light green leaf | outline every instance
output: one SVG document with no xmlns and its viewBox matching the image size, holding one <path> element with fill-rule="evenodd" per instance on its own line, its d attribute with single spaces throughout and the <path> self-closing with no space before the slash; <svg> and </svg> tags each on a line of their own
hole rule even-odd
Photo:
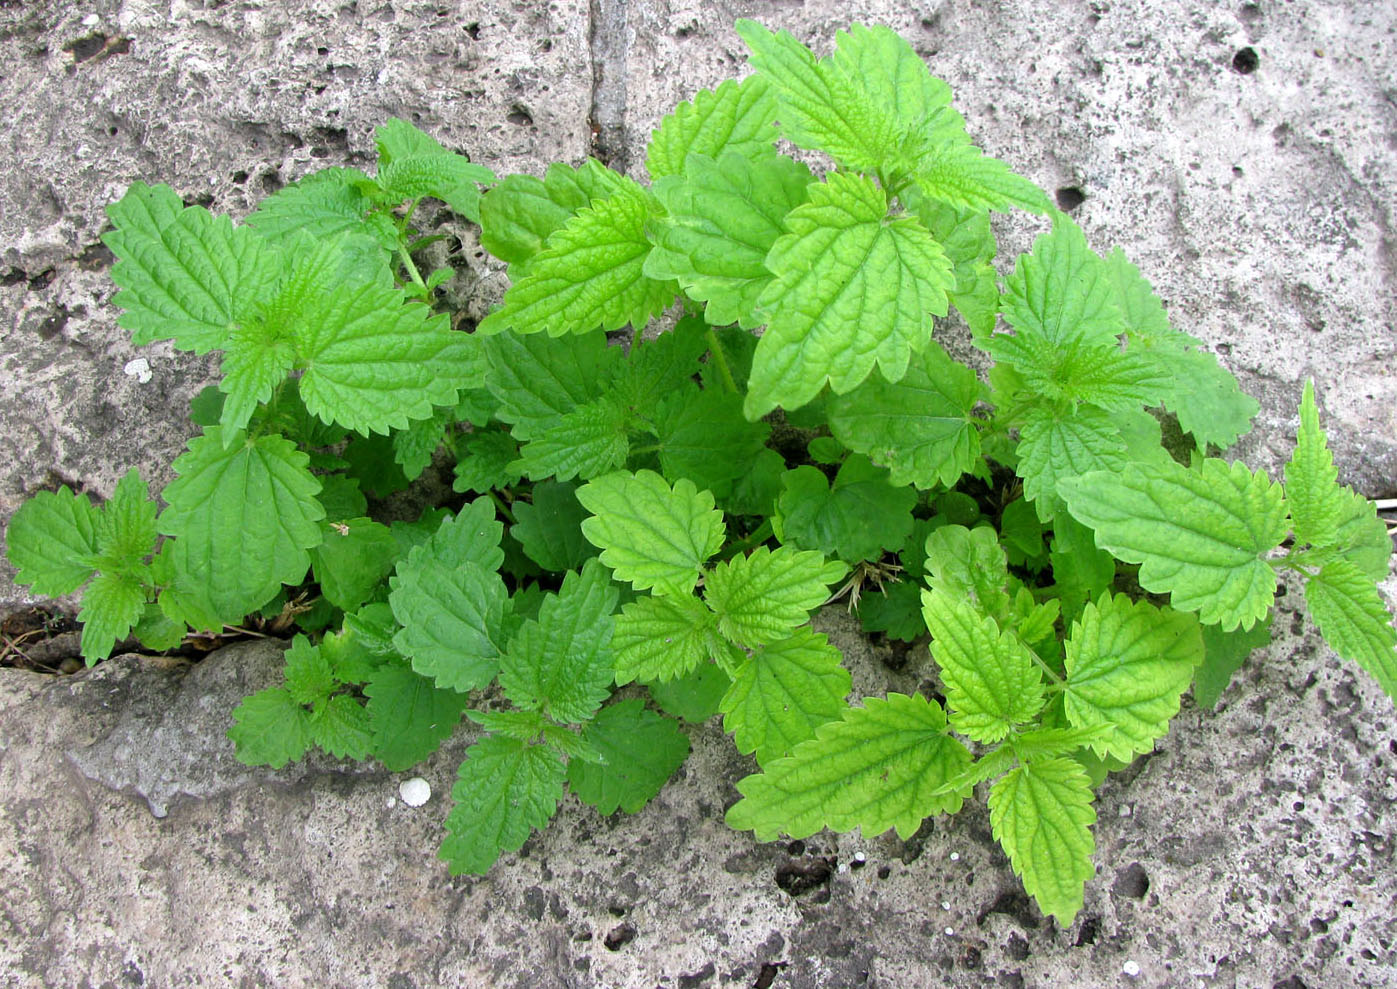
<svg viewBox="0 0 1397 989">
<path fill-rule="evenodd" d="M 1321 546 L 1332 546 L 1338 538 L 1338 524 L 1346 507 L 1342 490 L 1337 483 L 1337 471 L 1327 445 L 1325 433 L 1320 427 L 1312 380 L 1306 380 L 1299 412 L 1300 422 L 1295 450 L 1285 469 L 1285 496 L 1297 542 Z"/>
<path fill-rule="evenodd" d="M 97 552 L 97 534 L 102 514 L 85 495 L 75 494 L 65 485 L 56 492 L 39 492 L 25 502 L 14 515 L 6 531 L 7 556 L 18 572 L 15 578 L 17 583 L 31 585 L 35 594 L 54 597 L 72 593 L 94 573 L 93 558 Z"/>
<path fill-rule="evenodd" d="M 353 611 L 367 601 L 392 570 L 400 554 L 397 541 L 386 526 L 362 517 L 331 523 L 322 523 L 324 541 L 311 551 L 313 573 L 326 599 L 342 610 Z"/>
<path fill-rule="evenodd" d="M 753 830 L 760 840 L 772 840 L 780 833 L 802 839 L 826 827 L 843 832 L 857 827 L 870 838 L 893 827 L 904 840 L 912 835 L 929 815 L 958 812 L 970 787 L 948 794 L 936 793 L 943 783 L 961 773 L 971 762 L 970 752 L 946 734 L 945 716 L 938 705 L 919 696 L 892 694 L 885 699 L 867 698 L 865 707 L 846 710 L 841 721 L 828 722 L 817 729 L 815 737 L 797 745 L 791 756 L 771 763 L 763 773 L 747 777 L 737 785 L 744 798 L 727 811 L 726 822 L 736 830 Z"/>
<path fill-rule="evenodd" d="M 232 712 L 234 724 L 227 732 L 228 738 L 234 742 L 236 758 L 245 765 L 266 765 L 279 770 L 289 762 L 302 758 L 312 742 L 310 713 L 293 699 L 284 688 L 268 688 L 245 698 Z"/>
<path fill-rule="evenodd" d="M 637 591 L 653 587 L 663 593 L 687 594 L 695 587 L 702 564 L 721 547 L 725 532 L 722 513 L 715 510 L 712 494 L 701 492 L 685 478 L 670 487 L 659 474 L 644 469 L 634 474 L 622 471 L 595 478 L 576 492 L 580 504 L 595 516 L 582 522 L 582 531 L 590 542 L 602 549 L 601 561 L 614 571 L 618 579 L 631 582 Z"/>
<path fill-rule="evenodd" d="M 1015 768 L 994 784 L 989 795 L 991 830 L 1010 858 L 1011 864 L 1043 912 L 1054 916 L 1063 927 L 1069 926 L 1083 904 L 1083 886 L 1096 873 L 1092 861 L 1094 843 L 1090 828 L 1096 822 L 1091 784 L 1079 762 L 1068 758 L 1055 758 Z"/>
<path fill-rule="evenodd" d="M 1006 555 L 992 526 L 978 526 L 972 530 L 960 525 L 944 525 L 930 532 L 925 539 L 925 566 L 928 584 L 932 589 L 975 605 L 981 611 L 997 620 L 1007 621 L 1010 613 L 1010 599 L 1006 589 L 1009 579 Z"/>
<path fill-rule="evenodd" d="M 711 654 L 716 637 L 717 617 L 698 599 L 689 595 L 660 595 L 641 597 L 625 605 L 616 619 L 613 641 L 615 680 L 622 684 L 635 680 L 666 681 L 690 674 Z"/>
<path fill-rule="evenodd" d="M 753 75 L 741 81 L 726 80 L 714 90 L 701 90 L 692 100 L 679 103 L 652 133 L 647 150 L 646 167 L 653 183 L 657 185 L 662 177 L 684 173 L 689 154 L 699 154 L 715 159 L 726 153 L 736 154 L 754 162 L 774 158 L 776 100 L 764 79 Z"/>
<path fill-rule="evenodd" d="M 184 575 L 199 588 L 224 622 L 235 622 L 273 597 L 283 584 L 298 584 L 311 564 L 308 552 L 324 538 L 318 522 L 325 514 L 316 497 L 322 485 L 307 469 L 308 458 L 284 438 L 270 433 L 253 439 L 239 433 L 225 439 L 221 427 L 210 427 L 187 444 L 187 451 L 172 463 L 178 477 L 164 489 L 163 497 L 168 506 L 158 521 L 161 533 L 177 537 L 183 553 Z"/>
<path fill-rule="evenodd" d="M 827 578 L 831 577 L 822 554 L 783 546 L 774 550 L 761 546 L 744 555 L 717 564 L 707 576 L 704 591 L 705 600 L 718 616 L 718 627 L 727 638 L 746 647 L 762 646 L 787 638 L 795 627 L 808 621 L 810 611 L 822 604 L 829 595 Z M 832 572 L 836 577 L 842 574 L 842 569 Z"/>
<path fill-rule="evenodd" d="M 623 188 L 628 179 L 591 158 L 577 169 L 558 162 L 550 165 L 543 180 L 522 174 L 509 175 L 485 194 L 481 203 L 482 245 L 491 253 L 510 264 L 512 279 L 519 274 L 514 266 L 524 266 L 541 251 L 551 235 L 562 227 L 578 210 Z"/>
<path fill-rule="evenodd" d="M 483 340 L 482 347 L 488 362 L 487 387 L 500 403 L 498 419 L 512 425 L 513 437 L 520 442 L 543 436 L 564 415 L 600 396 L 622 355 L 620 349 L 608 347 L 603 334 L 589 334 L 556 339 L 540 334 L 530 335 L 503 334 Z"/>
<path fill-rule="evenodd" d="M 575 495 L 575 486 L 571 483 L 546 481 L 533 486 L 532 502 L 516 501 L 513 508 L 516 520 L 510 531 L 523 547 L 525 553 L 544 570 L 556 572 L 579 569 L 592 554 L 592 548 L 582 536 L 580 526 L 586 515 Z"/>
<path fill-rule="evenodd" d="M 331 698 L 313 712 L 311 719 L 311 732 L 314 743 L 334 757 L 358 760 L 366 760 L 372 751 L 373 741 L 371 717 L 359 701 L 345 694 L 341 694 Z"/>
<path fill-rule="evenodd" d="M 1101 471 L 1059 481 L 1058 488 L 1071 514 L 1094 529 L 1097 544 L 1125 562 L 1142 564 L 1138 580 L 1147 591 L 1170 594 L 1174 608 L 1197 612 L 1204 624 L 1221 624 L 1225 630 L 1251 626 L 1270 610 L 1276 585 L 1275 572 L 1264 558 L 1288 533 L 1286 508 L 1281 489 L 1262 474 L 1253 475 L 1245 466 L 1208 458 L 1194 471 L 1175 464 L 1131 464 L 1120 474 Z"/>
<path fill-rule="evenodd" d="M 449 568 L 470 562 L 487 571 L 497 570 L 503 562 L 504 554 L 500 547 L 504 526 L 497 520 L 494 500 L 488 497 L 479 497 L 464 505 L 456 515 L 438 521 L 433 531 L 425 542 L 424 554 L 432 556 Z"/>
<path fill-rule="evenodd" d="M 115 228 L 101 238 L 117 258 L 111 277 L 120 290 L 112 301 L 126 311 L 117 323 L 131 332 L 134 344 L 142 345 L 161 339 L 173 339 L 177 347 L 200 353 L 223 347 L 232 328 L 250 315 L 282 273 L 282 259 L 249 227 L 233 227 L 228 217 L 215 217 L 201 207 L 186 207 L 167 185 L 150 186 L 137 181 L 107 212 Z"/>
<path fill-rule="evenodd" d="M 405 476 L 410 480 L 416 480 L 430 464 L 445 438 L 448 425 L 456 421 L 454 409 L 447 407 L 436 408 L 430 418 L 416 419 L 409 422 L 406 428 L 395 431 L 392 435 L 394 459 L 402 468 Z"/>
<path fill-rule="evenodd" d="M 389 662 L 378 668 L 364 687 L 373 738 L 372 752 L 391 772 L 407 769 L 431 755 L 445 739 L 453 733 L 469 700 L 466 694 L 436 687 L 431 679 L 421 676 L 399 662 Z"/>
<path fill-rule="evenodd" d="M 100 569 L 117 570 L 134 576 L 139 571 L 144 561 L 154 550 L 157 534 L 156 520 L 158 507 L 149 496 L 148 489 L 136 468 L 132 468 L 118 483 L 110 500 L 102 507 L 96 533 L 96 546 Z"/>
<path fill-rule="evenodd" d="M 521 709 L 541 711 L 558 724 L 585 722 L 608 696 L 613 679 L 611 645 L 614 610 L 619 596 L 606 570 L 595 560 L 589 560 L 579 573 L 568 572 L 559 591 L 546 597 L 537 620 L 528 620 L 513 637 L 501 662 L 500 683 L 508 700 Z"/>
<path fill-rule="evenodd" d="M 519 465 L 530 480 L 540 480 L 552 476 L 563 482 L 578 477 L 586 480 L 625 465 L 629 450 L 628 431 L 631 415 L 613 396 L 603 396 L 560 416 L 548 430 L 522 446 Z"/>
<path fill-rule="evenodd" d="M 1063 696 L 1068 720 L 1076 727 L 1113 726 L 1108 734 L 1091 742 L 1098 756 L 1108 756 L 1126 761 L 1152 749 L 1155 741 L 1167 733 L 1169 722 L 1178 711 L 1181 697 L 1192 681 L 1194 670 L 1204 660 L 1204 642 L 1195 616 L 1116 595 L 1087 604 L 1079 621 L 1074 622 L 1066 647 L 1067 681 Z"/>
<path fill-rule="evenodd" d="M 1100 343 L 1114 341 L 1126 328 L 1116 301 L 1113 283 L 1105 262 L 1090 249 L 1080 228 L 1063 214 L 1055 214 L 1052 231 L 1036 238 L 1031 253 L 1021 256 L 1007 280 L 1001 311 L 1017 334 L 1041 339 L 1054 345 L 1076 340 Z"/>
<path fill-rule="evenodd" d="M 1163 392 L 1163 404 L 1177 416 L 1181 428 L 1193 436 L 1200 448 L 1212 445 L 1225 450 L 1251 429 L 1251 422 L 1260 409 L 1259 402 L 1242 391 L 1235 377 L 1221 365 L 1215 355 L 1196 347 L 1177 351 L 1158 350 L 1151 353 L 1172 385 Z"/>
<path fill-rule="evenodd" d="M 1027 415 L 1020 429 L 1019 460 L 1016 471 L 1023 480 L 1025 498 L 1032 501 L 1040 519 L 1047 523 L 1059 516 L 1064 503 L 1058 493 L 1058 482 L 1063 479 L 1076 478 L 1093 471 L 1120 471 L 1128 461 L 1127 444 L 1117 424 L 1121 417 L 1090 406 L 1083 406 L 1065 415 L 1046 408 L 1037 408 Z"/>
<path fill-rule="evenodd" d="M 1345 487 L 1342 491 L 1343 507 L 1337 527 L 1337 535 L 1334 548 L 1374 581 L 1382 581 L 1387 577 L 1393 550 L 1392 540 L 1384 521 L 1376 516 L 1376 504 Z"/>
<path fill-rule="evenodd" d="M 543 827 L 554 814 L 562 797 L 565 767 L 554 752 L 546 745 L 532 745 L 502 736 L 487 736 L 469 748 L 451 793 L 455 805 L 446 818 L 447 835 L 440 850 L 440 857 L 448 863 L 450 874 L 484 874 L 502 853 L 518 850 L 534 829 Z"/>
<path fill-rule="evenodd" d="M 932 636 L 931 651 L 942 672 L 951 726 L 957 731 L 980 743 L 995 743 L 1006 737 L 1013 726 L 1029 721 L 1043 708 L 1044 700 L 1040 670 L 1028 648 L 1012 631 L 1001 631 L 995 620 L 969 603 L 941 591 L 929 591 L 922 594 L 924 620 Z"/>
<path fill-rule="evenodd" d="M 574 759 L 569 762 L 567 776 L 571 792 L 606 816 L 619 809 L 627 813 L 636 813 L 655 796 L 689 754 L 689 742 L 675 721 L 646 710 L 640 698 L 630 698 L 601 709 L 583 731 L 583 741 L 602 757 L 602 762 Z"/>
<path fill-rule="evenodd" d="M 303 635 L 297 635 L 284 655 L 286 690 L 297 703 L 308 706 L 317 704 L 327 699 L 340 685 L 329 661 L 320 648 Z"/>
<path fill-rule="evenodd" d="M 1015 206 L 1033 213 L 1048 215 L 1053 208 L 1046 195 L 1032 182 L 1016 174 L 1001 160 L 988 156 L 967 141 L 953 138 L 939 143 L 925 155 L 918 165 L 917 186 L 924 194 L 961 209 L 1007 211 Z"/>
<path fill-rule="evenodd" d="M 1397 635 L 1387 608 L 1373 581 L 1349 560 L 1337 559 L 1325 564 L 1305 585 L 1305 598 L 1311 615 L 1326 642 L 1342 657 L 1356 662 L 1375 679 L 1390 698 L 1397 702 Z"/>
<path fill-rule="evenodd" d="M 396 250 L 398 239 L 396 227 L 387 215 L 369 213 L 375 202 L 370 194 L 377 184 L 361 171 L 349 168 L 327 168 L 310 174 L 263 200 L 246 222 L 270 244 L 288 245 L 304 234 L 320 239 L 331 239 L 343 234 L 358 234 L 369 237 L 384 251 Z"/>
<path fill-rule="evenodd" d="M 708 326 L 700 316 L 689 315 L 679 319 L 673 329 L 650 339 L 637 338 L 632 341 L 626 361 L 620 365 L 609 386 L 615 396 L 633 411 L 649 419 L 653 410 L 679 391 L 697 390 L 693 379 L 704 370 L 700 360 L 708 349 Z"/>
<path fill-rule="evenodd" d="M 479 347 L 471 336 L 452 331 L 447 315 L 432 315 L 426 306 L 407 302 L 401 290 L 366 284 L 346 287 L 320 296 L 316 304 L 301 313 L 297 331 L 297 345 L 304 371 L 299 390 L 308 410 L 327 422 L 334 422 L 362 433 L 405 428 L 411 420 L 431 418 L 434 406 L 455 406 L 459 390 L 483 385 L 485 374 Z"/>
<path fill-rule="evenodd" d="M 1195 672 L 1193 696 L 1198 709 L 1209 710 L 1215 708 L 1232 677 L 1254 651 L 1270 644 L 1272 616 L 1268 616 L 1249 630 L 1239 629 L 1227 633 L 1215 625 L 1201 626 L 1204 645 L 1204 660 Z"/>
<path fill-rule="evenodd" d="M 920 353 L 914 354 L 902 379 L 893 385 L 877 374 L 846 394 L 830 396 L 827 407 L 830 427 L 835 437 L 849 449 L 868 455 L 875 464 L 889 468 L 891 482 L 896 485 L 912 484 L 925 491 L 939 485 L 949 488 L 980 458 L 979 434 L 970 413 L 981 396 L 981 386 L 973 370 L 951 359 L 940 345 L 930 341 Z"/>
<path fill-rule="evenodd" d="M 775 277 L 757 303 L 769 323 L 756 349 L 746 403 L 747 416 L 756 419 L 778 405 L 794 410 L 814 398 L 827 382 L 837 394 L 853 390 L 877 365 L 889 381 L 900 380 L 913 353 L 923 350 L 931 334 L 931 315 L 947 314 L 947 293 L 955 284 L 950 262 L 929 233 L 910 217 L 888 218 L 886 195 L 870 179 L 834 172 L 809 188 L 810 201 L 791 212 L 784 221 L 790 232 L 775 242 L 765 261 Z"/>
<path fill-rule="evenodd" d="M 643 262 L 651 246 L 644 229 L 654 218 L 656 203 L 647 191 L 630 181 L 610 196 L 578 211 L 561 229 L 551 234 L 543 251 L 531 260 L 523 276 L 507 292 L 502 306 L 480 323 L 477 332 L 488 335 L 512 328 L 518 335 L 545 331 L 551 336 L 617 329 L 628 324 L 641 327 L 673 301 L 677 290 L 673 282 L 652 280 L 643 274 Z"/>
<path fill-rule="evenodd" d="M 157 653 L 173 650 L 179 647 L 183 642 L 188 630 L 184 623 L 171 620 L 160 609 L 156 602 L 151 601 L 146 604 L 141 617 L 132 631 L 144 649 Z"/>
<path fill-rule="evenodd" d="M 393 159 L 379 168 L 377 179 L 383 190 L 383 199 L 390 201 L 415 200 L 425 197 L 440 199 L 461 216 L 477 224 L 480 220 L 480 195 L 478 183 L 493 183 L 496 177 L 490 170 L 470 162 L 460 155 L 445 153 L 441 154 L 415 154 Z"/>
<path fill-rule="evenodd" d="M 757 301 L 774 276 L 764 263 L 772 246 L 785 231 L 783 218 L 806 200 L 812 175 L 805 165 L 772 153 L 754 160 L 737 151 L 727 151 L 719 160 L 700 154 L 691 155 L 683 175 L 669 175 L 656 181 L 655 192 L 667 211 L 665 218 L 650 229 L 656 246 L 645 261 L 645 272 L 654 279 L 676 279 L 689 298 L 704 302 L 706 321 L 717 326 L 736 323 L 751 329 L 763 321 L 754 313 Z"/>
<path fill-rule="evenodd" d="M 807 464 L 783 475 L 783 491 L 778 502 L 780 540 L 852 563 L 879 558 L 884 551 L 899 551 L 912 529 L 912 512 L 917 499 L 914 489 L 891 485 L 886 471 L 873 465 L 867 457 L 854 453 L 841 465 L 832 489 L 822 471 Z"/>
<path fill-rule="evenodd" d="M 145 589 L 139 581 L 117 573 L 100 573 L 89 583 L 83 595 L 82 606 L 77 617 L 83 626 L 80 647 L 82 655 L 89 666 L 110 655 L 117 641 L 125 639 L 144 613 L 147 599 Z"/>
<path fill-rule="evenodd" d="M 740 752 L 755 753 L 759 764 L 769 767 L 774 760 L 790 755 L 797 744 L 813 737 L 819 726 L 839 718 L 847 708 L 845 700 L 851 686 L 851 676 L 841 665 L 841 655 L 824 636 L 802 626 L 788 638 L 756 649 L 748 660 L 738 667 L 732 684 L 721 703 L 725 730 L 732 734 Z"/>
</svg>

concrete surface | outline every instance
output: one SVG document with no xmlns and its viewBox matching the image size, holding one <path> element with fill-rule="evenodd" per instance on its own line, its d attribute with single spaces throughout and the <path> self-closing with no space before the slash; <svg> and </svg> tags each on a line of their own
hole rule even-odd
<svg viewBox="0 0 1397 989">
<path fill-rule="evenodd" d="M 1073 213 L 1098 248 L 1120 244 L 1161 291 L 1178 326 L 1207 340 L 1263 406 L 1243 456 L 1272 470 L 1286 459 L 1302 380 L 1314 374 L 1342 477 L 1373 498 L 1397 495 L 1397 255 L 1392 230 L 1397 149 L 1397 12 L 1393 3 L 983 2 L 596 0 L 584 2 L 52 2 L 0 1 L 0 106 L 6 107 L 0 177 L 0 524 L 35 490 L 62 481 L 105 495 L 133 464 L 159 487 L 188 432 L 184 404 L 211 378 L 209 363 L 159 347 L 135 351 L 114 324 L 101 212 L 134 178 L 169 182 L 183 195 L 242 216 L 269 190 L 323 165 L 366 163 L 375 124 L 404 115 L 500 174 L 594 154 L 641 176 L 645 137 L 673 102 L 744 69 L 732 20 L 753 15 L 828 50 L 835 30 L 856 19 L 892 25 L 950 82 L 979 142 L 1051 192 L 1076 188 L 1085 198 Z M 1186 708 L 1157 752 L 1100 791 L 1097 877 L 1071 930 L 1059 930 L 1028 905 L 989 836 L 983 804 L 912 839 L 819 836 L 799 846 L 760 845 L 721 824 L 747 763 L 711 724 L 693 730 L 694 757 L 642 815 L 605 819 L 570 800 L 551 829 L 481 879 L 450 879 L 434 857 L 448 787 L 468 732 L 421 770 L 436 794 L 422 809 L 393 804 L 398 777 L 324 761 L 272 775 L 238 768 L 221 736 L 233 703 L 276 662 L 263 646 L 225 650 L 193 669 L 126 657 L 70 679 L 0 671 L 0 985 L 561 986 L 1379 986 L 1396 984 L 1397 719 L 1388 700 L 1291 623 L 1296 609 L 1282 599 L 1279 642 L 1240 676 L 1217 715 Z M 894 675 L 837 614 L 825 617 L 862 686 L 914 687 L 925 659 Z M 504 288 L 466 230 L 453 248 L 470 262 L 450 288 L 466 311 L 482 313 Z M 32 602 L 0 562 L 0 617 Z M 1028 245 L 1035 225 L 1016 217 L 999 226 L 1006 253 Z M 149 361 L 150 381 L 122 371 L 137 355 Z"/>
</svg>

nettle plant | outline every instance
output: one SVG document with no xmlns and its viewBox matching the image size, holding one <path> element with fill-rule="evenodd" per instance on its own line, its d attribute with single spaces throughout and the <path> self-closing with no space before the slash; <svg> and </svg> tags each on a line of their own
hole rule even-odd
<svg viewBox="0 0 1397 989">
<path fill-rule="evenodd" d="M 378 174 L 328 168 L 274 194 L 241 226 L 139 182 L 110 211 L 116 302 L 135 341 L 222 354 L 222 379 L 193 402 L 194 437 L 157 505 L 133 471 L 103 507 L 65 488 L 33 497 L 13 519 L 7 545 L 20 580 L 44 595 L 82 592 L 83 656 L 95 663 L 130 635 L 154 651 L 249 620 L 299 630 L 286 653 L 284 683 L 246 698 L 229 733 L 243 762 L 280 767 L 313 747 L 401 771 L 427 758 L 466 716 L 482 729 L 460 768 L 441 853 L 453 873 L 481 873 L 547 823 L 568 790 L 603 813 L 642 808 L 688 755 L 684 722 L 715 716 L 761 770 L 741 781 L 727 822 L 766 840 L 832 829 L 910 835 L 931 815 L 955 812 L 985 783 L 993 832 L 1042 911 L 1070 924 L 1093 872 L 1093 785 L 1155 745 L 1188 689 L 1210 706 L 1248 653 L 1266 642 L 1279 571 L 1297 573 L 1311 616 L 1330 645 L 1397 694 L 1397 637 L 1375 583 L 1387 574 L 1391 542 L 1372 505 L 1338 483 L 1309 385 L 1284 484 L 1212 455 L 1244 433 L 1258 407 L 1195 338 L 1173 329 L 1148 283 L 1118 249 L 1102 257 L 1036 187 L 972 144 L 948 88 L 893 31 L 855 26 L 820 60 L 788 34 L 739 21 L 756 74 L 700 93 L 663 120 L 648 146 L 649 188 L 594 161 L 501 180 L 398 119 L 377 131 Z M 422 276 L 415 207 L 431 197 L 472 223 L 512 279 L 501 306 L 471 330 L 436 309 L 449 266 Z M 870 633 L 929 646 L 942 692 L 858 699 L 836 648 L 808 622 L 814 608 L 843 597 Z M 453 457 L 456 501 L 385 525 L 368 508 Z M 989 212 L 1015 208 L 1046 217 L 1050 225 L 1001 280 Z M 933 340 L 933 321 L 954 307 L 993 366 L 985 381 Z M 833 163 L 823 176 L 775 150 L 778 136 Z"/>
</svg>

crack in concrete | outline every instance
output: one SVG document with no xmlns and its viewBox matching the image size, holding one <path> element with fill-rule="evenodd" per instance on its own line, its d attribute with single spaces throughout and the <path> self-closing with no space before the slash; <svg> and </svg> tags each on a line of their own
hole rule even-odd
<svg viewBox="0 0 1397 989">
<path fill-rule="evenodd" d="M 593 157 L 623 174 L 629 170 L 630 158 L 626 136 L 627 86 L 627 61 L 629 45 L 628 0 L 590 0 L 589 15 L 589 45 L 592 64 L 592 95 L 590 111 Z"/>
</svg>

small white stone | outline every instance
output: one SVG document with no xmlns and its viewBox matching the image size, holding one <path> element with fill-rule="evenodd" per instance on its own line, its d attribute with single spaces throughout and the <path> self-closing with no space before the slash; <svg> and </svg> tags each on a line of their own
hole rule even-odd
<svg viewBox="0 0 1397 989">
<path fill-rule="evenodd" d="M 1119 809 L 1119 816 L 1123 818 L 1132 816 L 1132 809 L 1130 805 L 1126 804 L 1122 804 Z"/>
<path fill-rule="evenodd" d="M 404 803 L 411 807 L 420 807 L 428 801 L 431 795 L 431 789 L 429 783 L 420 776 L 401 782 L 399 789 L 399 795 Z"/>
<path fill-rule="evenodd" d="M 954 929 L 948 926 L 944 930 L 945 936 L 954 936 Z"/>
<path fill-rule="evenodd" d="M 866 862 L 866 857 L 864 853 L 860 852 L 856 852 L 853 856 L 853 861 L 858 863 L 862 863 Z"/>
<path fill-rule="evenodd" d="M 955 862 L 959 860 L 960 856 L 958 852 L 952 852 L 949 857 L 951 862 Z"/>
<path fill-rule="evenodd" d="M 95 27 L 100 21 L 100 16 L 95 13 L 90 13 L 82 19 L 82 24 L 87 27 Z"/>
<path fill-rule="evenodd" d="M 397 798 L 391 796 L 386 799 L 386 808 L 390 810 L 396 806 L 397 802 Z"/>
<path fill-rule="evenodd" d="M 1124 974 L 1129 977 L 1134 978 L 1140 975 L 1141 971 L 1141 967 L 1138 962 L 1131 960 L 1127 960 L 1122 967 Z"/>
<path fill-rule="evenodd" d="M 148 383 L 152 378 L 152 373 L 148 360 L 142 356 L 127 362 L 122 369 L 127 376 L 135 377 L 140 384 Z"/>
<path fill-rule="evenodd" d="M 945 911 L 949 911 L 951 905 L 949 901 L 942 901 L 941 908 Z"/>
</svg>

